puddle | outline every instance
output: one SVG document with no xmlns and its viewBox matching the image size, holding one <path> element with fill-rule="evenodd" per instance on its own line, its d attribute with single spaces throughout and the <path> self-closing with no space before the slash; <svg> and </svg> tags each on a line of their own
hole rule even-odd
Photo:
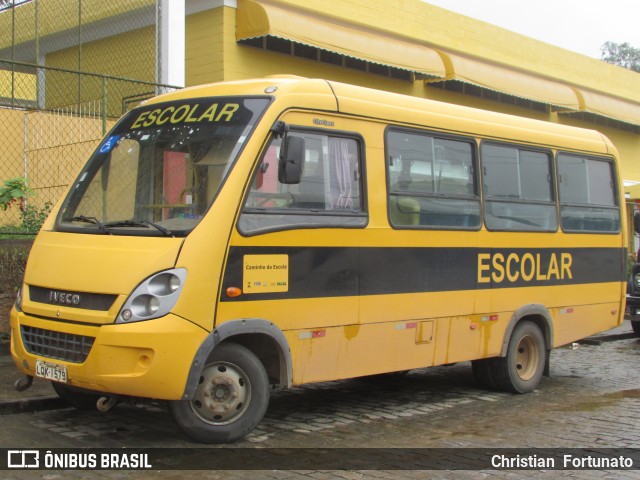
<svg viewBox="0 0 640 480">
<path fill-rule="evenodd" d="M 614 405 L 621 400 L 630 398 L 632 399 L 636 399 L 640 398 L 640 389 L 631 389 L 615 392 L 607 393 L 598 398 L 594 398 L 592 401 L 576 403 L 576 404 L 563 406 L 560 410 L 565 411 L 570 411 L 583 412 L 594 411 L 603 408 L 609 407 Z"/>
<path fill-rule="evenodd" d="M 640 397 L 640 389 L 630 389 L 628 390 L 624 390 L 616 392 L 609 393 L 604 395 L 605 398 L 617 399 L 632 398 L 636 399 Z"/>
</svg>

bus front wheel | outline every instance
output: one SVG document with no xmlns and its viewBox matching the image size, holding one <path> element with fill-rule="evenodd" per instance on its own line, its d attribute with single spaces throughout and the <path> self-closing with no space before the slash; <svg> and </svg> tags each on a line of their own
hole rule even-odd
<svg viewBox="0 0 640 480">
<path fill-rule="evenodd" d="M 514 329 L 510 338 L 506 356 L 492 359 L 492 367 L 491 377 L 499 389 L 515 393 L 526 393 L 534 390 L 539 385 L 545 368 L 546 354 L 544 337 L 539 327 L 531 321 L 521 321 Z"/>
<path fill-rule="evenodd" d="M 243 437 L 253 430 L 265 414 L 269 399 L 269 380 L 265 369 L 260 360 L 249 349 L 234 343 L 223 343 L 216 348 L 203 369 L 196 392 L 191 400 L 174 401 L 170 403 L 170 410 L 178 425 L 192 438 L 205 443 L 227 443 L 235 441 Z"/>
</svg>

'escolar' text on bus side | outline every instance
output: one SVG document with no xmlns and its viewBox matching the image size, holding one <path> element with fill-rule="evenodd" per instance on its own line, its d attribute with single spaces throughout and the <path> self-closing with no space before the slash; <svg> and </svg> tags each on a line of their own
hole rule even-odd
<svg viewBox="0 0 640 480">
<path fill-rule="evenodd" d="M 550 253 L 548 256 L 540 253 L 528 253 L 520 254 L 513 252 L 508 254 L 502 253 L 478 253 L 478 262 L 477 279 L 478 283 L 495 283 L 523 281 L 527 282 L 536 281 L 569 280 L 573 279 L 571 268 L 573 261 L 571 253 Z"/>
</svg>

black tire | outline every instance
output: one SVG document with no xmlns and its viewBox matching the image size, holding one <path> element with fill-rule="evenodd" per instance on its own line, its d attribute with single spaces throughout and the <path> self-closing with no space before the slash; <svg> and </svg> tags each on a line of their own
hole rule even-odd
<svg viewBox="0 0 640 480">
<path fill-rule="evenodd" d="M 248 349 L 235 343 L 223 343 L 215 348 L 203 370 L 198 387 L 193 399 L 169 402 L 170 410 L 176 422 L 189 436 L 203 443 L 229 443 L 240 439 L 252 431 L 262 419 L 267 409 L 269 398 L 269 381 L 265 368 L 259 359 Z"/>
<path fill-rule="evenodd" d="M 633 330 L 636 335 L 636 336 L 640 337 L 640 320 L 636 320 L 638 321 L 631 321 L 631 325 Z"/>
<path fill-rule="evenodd" d="M 58 396 L 71 406 L 79 410 L 87 411 L 97 409 L 96 405 L 99 398 L 104 395 L 93 392 L 92 391 L 70 386 L 62 383 L 53 381 L 52 384 L 54 390 Z"/>
<path fill-rule="evenodd" d="M 472 361 L 472 371 L 475 379 L 478 384 L 483 388 L 494 390 L 496 389 L 496 385 L 495 381 L 493 377 L 493 368 L 492 363 L 493 359 L 486 359 L 476 360 Z"/>
<path fill-rule="evenodd" d="M 492 359 L 492 377 L 498 389 L 515 393 L 525 393 L 533 391 L 539 385 L 545 369 L 546 359 L 545 341 L 540 328 L 534 323 L 530 321 L 522 321 L 516 325 L 510 338 L 506 356 Z"/>
</svg>

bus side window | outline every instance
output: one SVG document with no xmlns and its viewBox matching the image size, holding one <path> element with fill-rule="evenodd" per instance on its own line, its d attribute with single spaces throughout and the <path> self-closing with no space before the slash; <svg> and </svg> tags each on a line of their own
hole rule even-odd
<svg viewBox="0 0 640 480">
<path fill-rule="evenodd" d="M 361 143 L 358 139 L 310 132 L 299 132 L 291 130 L 288 135 L 302 137 L 305 141 L 303 168 L 299 183 L 287 184 L 278 181 L 278 161 L 282 139 L 274 137 L 267 147 L 254 174 L 252 185 L 245 202 L 238 226 L 242 234 L 252 234 L 275 229 L 302 227 L 337 226 L 345 227 L 366 225 L 362 179 Z"/>
<path fill-rule="evenodd" d="M 484 143 L 481 147 L 482 174 L 485 205 L 485 224 L 489 230 L 532 231 L 557 231 L 557 217 L 554 193 L 551 157 L 549 152 L 533 151 L 510 145 L 500 145 Z"/>
<path fill-rule="evenodd" d="M 562 227 L 565 232 L 604 232 L 617 233 L 620 229 L 620 209 L 618 204 L 614 178 L 613 163 L 605 159 L 598 159 L 582 156 L 559 153 L 557 161 L 558 165 L 560 203 Z"/>
<path fill-rule="evenodd" d="M 472 141 L 436 137 L 424 132 L 390 129 L 386 137 L 389 222 L 394 227 L 461 229 L 480 229 L 480 203 L 475 175 Z"/>
</svg>

